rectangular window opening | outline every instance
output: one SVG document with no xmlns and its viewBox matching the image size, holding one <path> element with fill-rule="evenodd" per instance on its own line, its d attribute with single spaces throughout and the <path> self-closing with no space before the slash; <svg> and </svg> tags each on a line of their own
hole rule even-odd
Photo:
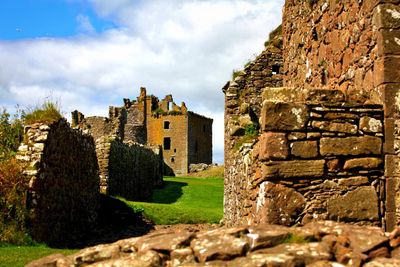
<svg viewBox="0 0 400 267">
<path fill-rule="evenodd" d="M 164 129 L 170 129 L 170 122 L 168 121 L 164 121 Z"/>
<path fill-rule="evenodd" d="M 272 73 L 273 75 L 278 74 L 279 74 L 280 68 L 280 66 L 278 65 L 273 65 L 272 68 Z"/>
<path fill-rule="evenodd" d="M 163 146 L 164 150 L 170 150 L 171 148 L 171 141 L 170 137 L 165 137 L 163 142 Z"/>
</svg>

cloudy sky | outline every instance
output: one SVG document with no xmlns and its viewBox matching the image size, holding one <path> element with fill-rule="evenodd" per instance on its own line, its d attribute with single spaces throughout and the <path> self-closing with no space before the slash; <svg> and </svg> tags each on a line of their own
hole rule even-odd
<svg viewBox="0 0 400 267">
<path fill-rule="evenodd" d="M 189 109 L 214 119 L 214 161 L 221 163 L 223 159 L 223 96 L 221 88 L 231 76 L 233 69 L 239 69 L 263 49 L 263 44 L 271 30 L 280 24 L 283 0 L 0 0 L 0 106 L 12 112 L 17 104 L 23 107 L 39 103 L 50 96 L 60 102 L 65 116 L 69 119 L 71 111 L 77 109 L 87 115 L 107 115 L 109 105 L 122 106 L 122 98 L 136 98 L 142 85 L 148 92 L 161 98 L 172 92 L 175 103 L 185 102 Z"/>
</svg>

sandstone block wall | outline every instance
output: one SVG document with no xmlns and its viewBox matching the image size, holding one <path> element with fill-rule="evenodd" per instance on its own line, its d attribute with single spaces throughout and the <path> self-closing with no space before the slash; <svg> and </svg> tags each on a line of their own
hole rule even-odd
<svg viewBox="0 0 400 267">
<path fill-rule="evenodd" d="M 374 9 L 380 1 L 355 1 L 351 0 L 341 1 L 305 1 L 287 0 L 285 4 L 283 18 L 283 34 L 285 66 L 286 76 L 284 85 L 299 88 L 320 88 L 339 89 L 346 93 L 349 99 L 360 101 L 365 101 L 371 97 L 371 93 L 378 86 L 374 82 L 374 76 L 380 71 L 377 60 L 379 56 L 378 42 L 379 36 L 374 25 Z"/>
<path fill-rule="evenodd" d="M 151 147 L 132 142 L 130 143 L 123 143 L 120 139 L 111 137 L 104 137 L 96 141 L 96 150 L 100 168 L 100 184 L 101 192 L 106 194 L 123 197 L 132 200 L 139 200 L 144 199 L 150 196 L 154 187 L 162 185 L 163 164 L 162 149 L 158 146 Z"/>
<path fill-rule="evenodd" d="M 400 223 L 400 205 L 399 130 L 400 104 L 399 100 L 400 76 L 400 46 L 398 41 L 400 26 L 400 0 L 343 1 L 316 0 L 312 1 L 286 0 L 283 14 L 282 33 L 283 69 L 281 73 L 284 88 L 272 90 L 280 84 L 265 84 L 264 99 L 270 101 L 262 105 L 259 100 L 261 96 L 240 101 L 240 96 L 248 94 L 252 89 L 237 84 L 235 79 L 224 88 L 226 100 L 225 123 L 226 127 L 225 138 L 226 171 L 225 182 L 225 219 L 228 224 L 249 223 L 272 218 L 280 223 L 307 221 L 312 213 L 313 219 L 328 218 L 349 221 L 354 220 L 355 210 L 345 214 L 332 215 L 333 207 L 328 209 L 324 190 L 333 192 L 343 196 L 342 202 L 353 200 L 356 195 L 363 196 L 376 202 L 372 217 L 358 214 L 358 223 L 380 224 L 390 230 Z M 248 107 L 273 116 L 262 116 L 261 131 L 251 138 L 245 138 L 246 120 L 243 112 Z M 282 191 L 286 198 L 276 207 L 283 208 L 288 197 L 300 205 L 290 206 L 288 213 L 297 214 L 291 219 L 287 216 L 278 219 L 279 209 L 262 209 L 278 204 L 272 197 Z M 304 181 L 312 181 L 308 190 L 319 202 L 303 192 L 298 195 Z M 324 186 L 335 187 L 316 192 L 314 186 L 321 187 L 316 176 L 328 181 Z M 254 124 L 260 117 L 258 112 L 248 114 Z M 355 179 L 358 188 L 355 193 L 348 183 Z M 303 174 L 294 179 L 294 173 L 301 169 Z M 264 212 L 264 219 L 251 215 Z M 259 70 L 265 74 L 270 69 L 264 66 Z M 254 181 L 260 178 L 263 182 L 254 187 Z M 333 200 L 338 209 L 347 209 Z M 276 116 L 276 110 L 289 116 Z M 267 61 L 275 60 L 274 55 L 269 55 Z M 375 130 L 363 130 L 375 126 Z M 260 144 L 268 149 L 259 149 Z M 256 136 L 261 135 L 258 142 Z M 312 133 L 316 128 L 318 133 Z M 339 179 L 345 179 L 339 184 Z M 345 186 L 346 190 L 339 192 Z"/>
<path fill-rule="evenodd" d="M 96 220 L 99 206 L 99 190 L 98 167 L 95 150 L 95 145 L 92 137 L 70 127 L 66 120 L 62 119 L 50 125 L 36 124 L 26 127 L 25 140 L 20 146 L 17 158 L 27 164 L 25 174 L 30 177 L 27 207 L 30 213 L 29 222 L 31 233 L 35 240 L 45 242 L 49 244 L 67 246 L 84 237 L 90 230 Z"/>
<path fill-rule="evenodd" d="M 385 207 L 385 192 L 383 142 L 383 108 L 379 105 L 362 105 L 349 102 L 339 102 L 340 97 L 344 100 L 343 94 L 339 91 L 316 90 L 312 93 L 309 101 L 296 103 L 296 100 L 285 102 L 278 102 L 276 98 L 269 99 L 268 96 L 279 95 L 280 89 L 265 89 L 271 91 L 264 95 L 266 98 L 263 104 L 261 124 L 262 133 L 252 152 L 252 179 L 247 188 L 254 193 L 255 200 L 250 208 L 248 222 L 253 223 L 276 223 L 284 225 L 291 225 L 295 223 L 306 223 L 313 220 L 330 219 L 363 224 L 384 225 Z M 331 102 L 328 95 L 335 99 Z M 324 101 L 319 98 L 324 94 Z M 315 96 L 318 101 L 312 101 Z M 285 88 L 286 93 L 291 91 Z M 291 96 L 296 95 L 295 91 Z"/>
</svg>

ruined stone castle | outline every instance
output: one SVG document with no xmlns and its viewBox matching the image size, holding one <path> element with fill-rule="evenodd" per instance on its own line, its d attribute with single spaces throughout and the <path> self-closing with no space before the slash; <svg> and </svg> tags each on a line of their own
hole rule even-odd
<svg viewBox="0 0 400 267">
<path fill-rule="evenodd" d="M 336 1 L 319 0 L 313 1 L 285 0 L 282 25 L 272 33 L 264 51 L 224 86 L 225 100 L 225 170 L 224 221 L 229 225 L 264 223 L 291 225 L 326 219 L 343 221 L 363 225 L 376 225 L 390 230 L 400 223 L 400 161 L 399 157 L 400 79 L 400 0 Z M 253 134 L 249 129 L 258 129 Z"/>
<path fill-rule="evenodd" d="M 212 124 L 213 120 L 188 110 L 184 102 L 179 106 L 174 103 L 172 95 L 168 95 L 160 101 L 158 98 L 152 95 L 146 95 L 146 88 L 141 88 L 139 97 L 135 100 L 124 99 L 124 106 L 120 107 L 109 106 L 109 117 L 85 117 L 82 113 L 75 111 L 72 115 L 73 119 L 72 124 L 84 130 L 92 135 L 95 140 L 105 136 L 117 136 L 125 142 L 135 142 L 141 144 L 145 144 L 158 145 L 162 147 L 162 152 L 165 164 L 164 173 L 170 175 L 184 175 L 188 173 L 189 164 L 203 163 L 212 164 Z"/>
</svg>

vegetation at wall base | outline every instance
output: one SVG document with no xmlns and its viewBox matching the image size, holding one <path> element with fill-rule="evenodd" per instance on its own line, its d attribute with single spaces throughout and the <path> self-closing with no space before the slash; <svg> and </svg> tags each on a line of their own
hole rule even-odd
<svg viewBox="0 0 400 267">
<path fill-rule="evenodd" d="M 58 103 L 54 103 L 50 101 L 46 101 L 41 105 L 40 105 L 33 107 L 27 108 L 27 109 L 22 116 L 25 125 L 27 125 L 35 123 L 51 123 L 57 121 L 62 118 L 60 107 Z"/>
<path fill-rule="evenodd" d="M 181 223 L 185 224 L 204 223 L 218 223 L 222 219 L 223 211 L 223 179 L 217 178 L 208 178 L 170 177 L 164 177 L 164 187 L 155 190 L 151 198 L 147 201 L 141 202 L 123 200 L 135 210 L 142 209 L 145 217 L 156 224 L 177 224 Z"/>
<path fill-rule="evenodd" d="M 0 243 L 10 243 L 18 245 L 33 243 L 27 232 L 25 226 L 27 218 L 27 213 L 25 204 L 28 184 L 26 178 L 22 173 L 22 169 L 19 163 L 13 158 L 0 162 L 0 238 Z"/>
<path fill-rule="evenodd" d="M 48 247 L 44 245 L 26 246 L 6 245 L 0 246 L 0 267 L 21 267 L 32 261 L 46 256 L 51 254 L 60 253 L 66 255 L 72 254 L 78 250 L 60 249 L 53 249 Z"/>
</svg>

